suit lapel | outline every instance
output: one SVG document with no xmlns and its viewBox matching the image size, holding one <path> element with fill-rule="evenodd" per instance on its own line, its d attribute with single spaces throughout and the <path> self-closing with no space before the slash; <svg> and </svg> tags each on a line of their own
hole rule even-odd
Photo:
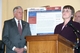
<svg viewBox="0 0 80 53">
<path fill-rule="evenodd" d="M 24 29 L 26 25 L 26 24 L 23 20 L 22 23 L 22 33 Z"/>
<path fill-rule="evenodd" d="M 13 27 L 17 33 L 19 33 L 18 30 L 16 23 L 14 18 L 13 17 L 12 22 Z"/>
<path fill-rule="evenodd" d="M 13 17 L 12 22 L 13 27 L 17 33 L 19 33 L 16 23 L 14 18 Z M 22 20 L 21 19 L 22 25 L 22 32 L 23 34 L 24 29 L 26 25 L 26 23 Z"/>
</svg>

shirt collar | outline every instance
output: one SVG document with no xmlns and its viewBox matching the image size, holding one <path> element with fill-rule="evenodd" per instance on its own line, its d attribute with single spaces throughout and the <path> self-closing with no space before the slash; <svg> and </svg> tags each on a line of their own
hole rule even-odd
<svg viewBox="0 0 80 53">
<path fill-rule="evenodd" d="M 18 20 L 18 19 L 14 18 L 17 24 Z M 21 19 L 20 22 L 21 24 Z"/>
</svg>

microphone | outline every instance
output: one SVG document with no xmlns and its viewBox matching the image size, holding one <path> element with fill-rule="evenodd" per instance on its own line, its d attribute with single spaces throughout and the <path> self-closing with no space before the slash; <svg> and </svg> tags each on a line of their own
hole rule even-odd
<svg viewBox="0 0 80 53">
<path fill-rule="evenodd" d="M 77 29 L 75 27 L 72 23 L 73 19 L 73 16 L 70 21 L 69 21 L 67 25 L 71 27 L 73 30 L 73 31 L 75 34 L 77 38 L 76 39 L 76 43 L 75 41 L 74 45 L 75 43 L 74 50 L 75 48 L 78 49 L 79 39 L 78 35 L 80 35 L 80 31 Z"/>
<path fill-rule="evenodd" d="M 69 23 L 68 22 L 68 26 L 70 26 L 73 30 L 75 34 L 77 37 L 76 41 L 77 39 L 77 43 L 75 44 L 75 48 L 78 49 L 78 45 L 79 41 L 78 33 L 80 36 L 80 31 L 75 28 L 73 24 Z"/>
<path fill-rule="evenodd" d="M 73 25 L 74 24 L 69 23 L 71 24 L 68 24 L 69 26 L 73 28 L 74 32 L 78 33 L 80 36 L 80 31 L 76 29 Z"/>
</svg>

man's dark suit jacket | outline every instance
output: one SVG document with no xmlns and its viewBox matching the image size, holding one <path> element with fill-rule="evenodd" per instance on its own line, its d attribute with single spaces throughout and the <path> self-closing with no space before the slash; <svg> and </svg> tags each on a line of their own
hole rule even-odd
<svg viewBox="0 0 80 53">
<path fill-rule="evenodd" d="M 14 46 L 20 48 L 24 48 L 25 45 L 26 47 L 26 43 L 25 36 L 27 36 L 31 35 L 30 26 L 29 28 L 29 23 L 25 22 L 26 21 L 21 20 L 22 24 L 22 35 L 19 34 L 17 26 L 14 18 L 9 20 L 8 20 L 4 22 L 3 32 L 2 35 L 2 39 L 3 41 L 6 45 L 6 53 L 15 53 L 12 49 Z M 26 53 L 25 51 L 24 53 Z"/>
<path fill-rule="evenodd" d="M 72 42 L 72 43 L 76 43 L 76 39 L 77 37 L 74 32 L 72 27 L 68 25 L 69 24 L 72 24 L 76 29 L 80 31 L 80 24 L 76 22 L 70 21 L 70 23 L 69 22 L 63 29 L 62 31 L 62 28 L 64 23 L 62 23 L 56 26 L 55 31 L 54 29 L 54 34 L 59 34 L 64 37 L 68 40 Z M 78 34 L 78 35 L 80 39 L 80 34 Z M 80 42 L 78 45 L 80 46 Z"/>
</svg>

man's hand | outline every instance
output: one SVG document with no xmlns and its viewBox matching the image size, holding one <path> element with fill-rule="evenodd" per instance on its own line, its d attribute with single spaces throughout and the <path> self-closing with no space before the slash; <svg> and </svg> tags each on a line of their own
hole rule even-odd
<svg viewBox="0 0 80 53">
<path fill-rule="evenodd" d="M 14 51 L 18 53 L 20 50 L 20 48 L 15 48 Z"/>
<path fill-rule="evenodd" d="M 20 49 L 19 53 L 23 53 L 24 52 L 24 48 L 20 48 Z"/>
<path fill-rule="evenodd" d="M 15 48 L 14 50 L 18 53 L 22 53 L 27 50 L 24 48 Z"/>
</svg>

